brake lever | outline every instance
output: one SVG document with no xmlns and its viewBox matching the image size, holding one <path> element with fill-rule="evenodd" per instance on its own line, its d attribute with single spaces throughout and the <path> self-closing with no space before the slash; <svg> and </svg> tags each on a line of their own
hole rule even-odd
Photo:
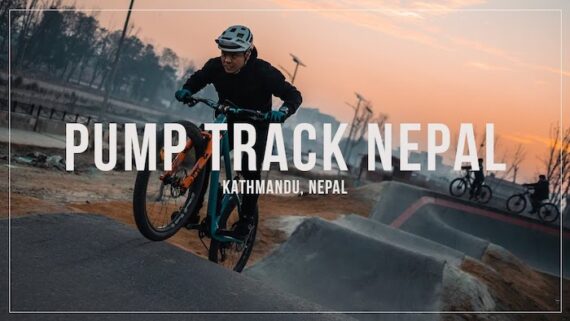
<svg viewBox="0 0 570 321">
<path fill-rule="evenodd" d="M 225 105 L 220 105 L 219 109 L 220 111 L 221 112 L 225 114 L 231 113 L 232 114 L 238 114 L 238 109 L 230 107 L 231 106 Z"/>
<path fill-rule="evenodd" d="M 189 100 L 185 102 L 186 105 L 190 107 L 192 107 L 199 103 L 199 101 L 193 98 L 190 98 Z"/>
<path fill-rule="evenodd" d="M 238 106 L 234 103 L 228 99 L 225 99 L 223 103 L 223 105 L 230 107 L 232 107 L 237 108 Z"/>
</svg>

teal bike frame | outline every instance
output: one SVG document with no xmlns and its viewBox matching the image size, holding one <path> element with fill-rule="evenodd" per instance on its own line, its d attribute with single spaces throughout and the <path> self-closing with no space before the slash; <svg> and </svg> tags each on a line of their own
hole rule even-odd
<svg viewBox="0 0 570 321">
<path fill-rule="evenodd" d="M 213 238 L 221 242 L 243 242 L 228 236 L 224 236 L 217 234 L 219 227 L 219 221 L 227 212 L 231 212 L 234 208 L 231 200 L 232 196 L 237 198 L 237 195 L 225 195 L 221 201 L 220 211 L 218 214 L 218 197 L 220 170 L 212 170 L 210 176 L 210 184 L 207 215 L 210 216 L 210 230 L 212 238 Z M 230 157 L 229 138 L 226 130 L 222 133 L 221 144 L 221 149 L 224 161 L 224 166 L 227 180 L 233 180 L 232 167 Z M 216 118 L 215 123 L 226 123 L 227 121 L 225 114 L 221 114 Z M 241 205 L 238 200 L 236 200 L 239 212 Z"/>
<path fill-rule="evenodd" d="M 210 234 L 213 239 L 222 242 L 226 242 L 243 243 L 243 241 L 227 236 L 218 234 L 220 219 L 226 214 L 231 212 L 237 205 L 239 213 L 241 210 L 241 201 L 237 195 L 233 194 L 225 194 L 221 202 L 220 209 L 218 213 L 218 202 L 219 188 L 220 170 L 212 170 L 210 174 L 210 186 L 208 200 L 207 214 L 210 218 Z M 194 98 L 194 102 L 201 102 L 221 113 L 215 118 L 215 123 L 219 124 L 223 123 L 227 123 L 227 118 L 226 113 L 239 114 L 249 114 L 254 118 L 261 119 L 264 114 L 258 111 L 233 107 L 224 106 L 220 104 L 207 99 L 198 98 Z M 221 136 L 221 150 L 224 161 L 224 167 L 226 175 L 226 180 L 234 181 L 230 155 L 230 149 L 228 133 L 227 130 L 222 132 Z"/>
</svg>

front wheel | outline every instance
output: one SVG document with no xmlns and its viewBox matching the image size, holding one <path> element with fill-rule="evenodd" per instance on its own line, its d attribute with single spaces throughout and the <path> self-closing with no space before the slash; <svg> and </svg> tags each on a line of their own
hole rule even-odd
<svg viewBox="0 0 570 321">
<path fill-rule="evenodd" d="M 541 204 L 538 210 L 538 215 L 539 217 L 542 221 L 547 223 L 551 223 L 557 220 L 560 214 L 559 213 L 558 209 L 554 204 L 550 203 L 545 203 Z"/>
<path fill-rule="evenodd" d="M 492 191 L 490 187 L 486 185 L 481 185 L 477 199 L 477 200 L 479 203 L 484 204 L 488 203 L 492 197 Z"/>
<path fill-rule="evenodd" d="M 513 195 L 507 199 L 507 201 L 506 205 L 508 210 L 513 213 L 518 214 L 519 214 L 525 210 L 527 201 L 523 194 L 515 194 L 517 195 Z"/>
<path fill-rule="evenodd" d="M 197 208 L 200 193 L 208 171 L 202 170 L 192 184 L 186 191 L 177 184 L 187 177 L 196 162 L 204 153 L 204 143 L 199 129 L 192 123 L 185 121 L 180 121 L 186 130 L 187 138 L 192 140 L 193 145 L 186 153 L 185 160 L 167 183 L 159 178 L 164 172 L 164 164 L 162 160 L 163 130 L 157 135 L 157 170 L 149 170 L 147 157 L 147 165 L 144 170 L 137 173 L 133 196 L 133 208 L 135 223 L 142 235 L 153 241 L 162 241 L 174 235 L 187 222 L 189 215 Z"/>
<path fill-rule="evenodd" d="M 466 193 L 467 189 L 467 182 L 465 179 L 461 178 L 457 178 L 451 181 L 449 188 L 450 194 L 457 197 L 461 197 L 462 196 Z"/>
<path fill-rule="evenodd" d="M 243 243 L 239 242 L 221 242 L 213 238 L 212 238 L 209 249 L 209 260 L 237 272 L 241 272 L 246 265 L 252 252 L 255 241 L 258 224 L 258 208 L 256 204 L 254 212 L 252 215 L 253 223 L 254 225 L 248 238 Z M 218 225 L 220 229 L 232 229 L 239 219 L 239 206 L 238 206 L 228 213 L 223 213 Z"/>
</svg>

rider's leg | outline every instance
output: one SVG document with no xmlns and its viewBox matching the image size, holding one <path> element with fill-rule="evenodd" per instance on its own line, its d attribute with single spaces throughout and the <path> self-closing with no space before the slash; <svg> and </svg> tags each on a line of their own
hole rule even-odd
<svg viewBox="0 0 570 321">
<path fill-rule="evenodd" d="M 482 180 L 475 178 L 471 186 L 470 195 L 470 199 L 478 197 L 478 196 L 480 192 L 481 186 L 483 182 Z"/>
<path fill-rule="evenodd" d="M 255 193 L 244 193 L 242 199 L 242 210 L 240 214 L 240 220 L 244 219 L 248 221 L 251 221 L 259 196 L 259 194 Z M 243 171 L 242 174 L 244 179 L 250 181 L 255 181 L 260 179 L 261 175 L 260 171 Z"/>
<path fill-rule="evenodd" d="M 204 200 L 205 195 L 208 189 L 209 181 L 209 175 L 210 171 L 209 170 L 210 164 L 207 164 L 208 167 L 204 169 L 205 174 L 206 176 L 203 183 L 202 188 L 198 197 L 196 206 L 190 215 L 188 222 L 186 225 L 187 228 L 191 228 L 196 226 L 196 225 L 200 223 L 200 216 L 199 212 L 203 206 Z"/>
<path fill-rule="evenodd" d="M 188 229 L 195 228 L 200 222 L 200 210 L 202 209 L 205 195 L 208 189 L 209 182 L 210 176 L 211 162 L 209 161 L 207 165 L 203 170 L 205 176 L 203 185 L 197 199 L 197 203 L 195 207 L 191 213 L 187 223 L 186 226 Z M 199 126 L 201 130 L 205 130 L 203 124 Z M 205 222 L 207 226 L 210 223 Z"/>
<path fill-rule="evenodd" d="M 483 185 L 483 181 L 478 181 L 476 185 L 475 186 L 475 197 L 479 197 L 479 193 L 481 193 L 481 186 Z"/>
<path fill-rule="evenodd" d="M 469 199 L 471 199 L 475 197 L 476 193 L 475 194 L 477 186 L 477 184 L 476 186 L 477 182 L 478 181 L 474 180 L 471 185 L 470 187 L 469 194 Z"/>
<path fill-rule="evenodd" d="M 538 208 L 540 204 L 540 201 L 536 196 L 532 195 L 531 194 L 530 199 L 532 208 L 531 209 L 530 213 L 536 213 Z"/>
<path fill-rule="evenodd" d="M 260 195 L 256 193 L 243 193 L 241 211 L 239 220 L 235 230 L 235 237 L 239 239 L 245 239 L 248 235 L 254 223 L 254 215 L 257 204 Z M 262 127 L 262 128 L 257 127 L 256 130 L 257 135 L 255 144 L 254 144 L 253 148 L 256 154 L 256 170 L 250 170 L 248 164 L 248 158 L 247 154 L 242 157 L 242 169 L 241 173 L 244 179 L 250 181 L 256 181 L 261 179 L 261 168 L 263 160 L 267 138 L 267 128 Z"/>
</svg>

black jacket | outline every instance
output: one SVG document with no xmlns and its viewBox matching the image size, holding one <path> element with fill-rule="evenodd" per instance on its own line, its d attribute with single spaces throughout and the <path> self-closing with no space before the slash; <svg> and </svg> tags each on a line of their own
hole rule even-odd
<svg viewBox="0 0 570 321">
<path fill-rule="evenodd" d="M 543 199 L 547 199 L 549 196 L 549 181 L 547 180 L 539 180 L 539 181 L 533 184 L 523 184 L 526 186 L 534 188 L 534 192 L 532 195 L 537 198 L 543 200 Z"/>
<path fill-rule="evenodd" d="M 475 180 L 480 181 L 484 181 L 485 176 L 483 172 L 482 166 L 480 166 L 479 170 L 475 171 L 473 171 L 475 179 Z"/>
<path fill-rule="evenodd" d="M 237 74 L 229 74 L 224 71 L 220 57 L 216 57 L 208 60 L 202 69 L 197 71 L 188 79 L 183 87 L 189 90 L 193 93 L 196 93 L 208 84 L 213 84 L 219 96 L 219 100 L 222 102 L 227 99 L 242 108 L 257 110 L 264 112 L 269 112 L 272 108 L 272 94 L 280 98 L 289 109 L 289 116 L 295 112 L 301 104 L 302 100 L 301 94 L 293 85 L 286 81 L 282 73 L 267 62 L 257 58 L 257 50 L 254 48 L 248 62 Z"/>
</svg>

